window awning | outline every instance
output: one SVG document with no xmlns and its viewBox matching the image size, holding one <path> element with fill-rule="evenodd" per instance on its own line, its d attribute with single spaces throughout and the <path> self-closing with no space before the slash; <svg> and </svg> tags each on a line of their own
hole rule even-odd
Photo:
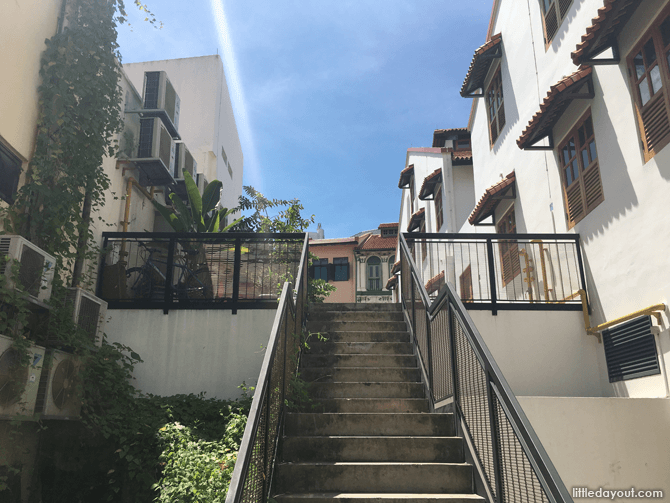
<svg viewBox="0 0 670 503">
<path fill-rule="evenodd" d="M 424 179 L 423 183 L 419 192 L 418 196 L 420 200 L 430 200 L 434 199 L 434 192 L 437 184 L 441 183 L 442 179 L 442 172 L 441 168 L 438 168 Z"/>
<path fill-rule="evenodd" d="M 553 85 L 540 106 L 540 110 L 535 114 L 517 141 L 518 148 L 526 150 L 554 150 L 552 131 L 556 123 L 574 99 L 591 99 L 595 96 L 592 79 L 592 66 L 583 66 L 576 72 L 560 80 L 557 84 Z M 549 138 L 549 146 L 535 146 L 535 144 L 545 138 Z"/>
<path fill-rule="evenodd" d="M 502 57 L 502 34 L 499 33 L 492 36 L 490 40 L 476 50 L 471 63 L 460 92 L 462 97 L 483 97 L 485 93 L 476 93 L 477 89 L 483 89 L 485 79 L 488 72 L 494 59 Z"/>
<path fill-rule="evenodd" d="M 398 185 L 398 188 L 405 188 L 409 186 L 410 180 L 413 175 L 414 170 L 414 166 L 415 165 L 411 164 L 401 171 L 400 177 Z"/>
<path fill-rule="evenodd" d="M 444 147 L 444 140 L 454 136 L 469 135 L 469 131 L 467 127 L 463 128 L 438 129 L 434 130 L 432 147 Z"/>
<path fill-rule="evenodd" d="M 598 15 L 592 19 L 592 25 L 588 27 L 576 49 L 571 55 L 574 64 L 578 66 L 584 64 L 617 64 L 620 60 L 617 41 L 617 37 L 623 29 L 634 12 L 641 3 L 640 0 L 604 0 L 604 6 L 598 9 Z M 612 58 L 595 58 L 608 49 L 612 49 Z"/>
<path fill-rule="evenodd" d="M 488 188 L 480 199 L 477 205 L 469 217 L 468 220 L 471 225 L 477 225 L 485 219 L 492 215 L 500 201 L 504 199 L 514 199 L 516 196 L 515 177 L 515 173 L 513 170 L 506 178 Z M 506 194 L 511 186 L 512 194 Z"/>
<path fill-rule="evenodd" d="M 385 288 L 388 290 L 393 290 L 397 287 L 398 281 L 398 277 L 394 275 L 387 281 Z"/>
<path fill-rule="evenodd" d="M 429 295 L 439 290 L 445 284 L 445 280 L 444 271 L 441 272 L 429 280 L 425 285 L 426 290 Z"/>
<path fill-rule="evenodd" d="M 401 268 L 401 263 L 402 262 L 398 261 L 394 263 L 391 270 L 391 274 L 395 274 L 394 275 L 400 272 Z"/>
<path fill-rule="evenodd" d="M 407 232 L 411 232 L 420 227 L 425 218 L 425 208 L 422 208 L 413 214 L 410 219 L 407 230 Z"/>
</svg>

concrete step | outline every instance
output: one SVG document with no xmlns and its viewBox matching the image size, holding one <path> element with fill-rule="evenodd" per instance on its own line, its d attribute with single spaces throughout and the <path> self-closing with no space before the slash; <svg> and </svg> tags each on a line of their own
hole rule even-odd
<svg viewBox="0 0 670 503">
<path fill-rule="evenodd" d="M 412 435 L 416 437 L 425 436 L 453 436 L 455 433 L 454 414 L 393 413 L 325 413 L 321 414 L 299 413 L 288 413 L 286 416 L 285 431 L 286 436 L 318 436 L 337 435 L 344 431 L 351 435 L 371 436 L 369 435 L 396 436 Z"/>
<path fill-rule="evenodd" d="M 403 321 L 317 321 L 308 320 L 307 327 L 310 332 L 319 332 L 323 334 L 327 334 L 331 331 L 368 331 L 372 332 L 407 331 L 406 323 Z"/>
<path fill-rule="evenodd" d="M 310 321 L 341 321 L 404 321 L 404 314 L 400 311 L 320 311 L 311 312 L 309 318 Z"/>
<path fill-rule="evenodd" d="M 338 343 L 345 342 L 410 342 L 410 336 L 407 331 L 389 332 L 350 331 L 345 331 L 339 332 L 330 330 L 326 336 L 328 342 Z"/>
<path fill-rule="evenodd" d="M 311 384 L 309 390 L 310 395 L 316 402 L 323 398 L 425 398 L 424 387 L 422 383 L 415 383 L 393 382 L 386 383 L 382 382 L 335 383 L 325 383 L 317 382 Z"/>
<path fill-rule="evenodd" d="M 390 436 L 303 436 L 299 437 L 285 437 L 283 445 L 283 462 L 366 461 L 411 462 L 436 462 L 459 463 L 464 462 L 463 448 L 463 440 L 459 437 L 436 437 Z"/>
<path fill-rule="evenodd" d="M 415 413 L 425 413 L 429 412 L 429 405 L 427 399 L 419 398 L 321 398 L 316 401 L 315 412 L 323 412 L 346 413 L 352 412 L 361 413 L 385 413 L 389 412 L 398 413 L 408 412 Z"/>
<path fill-rule="evenodd" d="M 396 311 L 401 312 L 403 307 L 398 303 L 312 303 L 309 306 L 309 312 L 334 311 L 344 312 L 351 311 Z"/>
<path fill-rule="evenodd" d="M 411 343 L 407 342 L 314 342 L 309 344 L 308 354 L 380 354 L 409 355 L 413 355 L 413 347 Z"/>
<path fill-rule="evenodd" d="M 317 367 L 307 368 L 302 367 L 300 371 L 300 375 L 302 379 L 308 382 L 417 382 L 421 381 L 420 369 L 416 368 L 412 369 L 394 368 L 375 368 L 339 367 L 321 368 Z"/>
<path fill-rule="evenodd" d="M 312 367 L 383 367 L 416 368 L 417 364 L 416 357 L 412 355 L 377 355 L 373 354 L 355 355 L 336 355 L 330 354 L 326 355 L 304 354 L 301 359 L 302 366 L 307 368 Z"/>
<path fill-rule="evenodd" d="M 427 494 L 405 493 L 344 493 L 336 492 L 334 493 L 318 493 L 286 494 L 273 496 L 280 503 L 485 503 L 485 499 L 475 494 Z"/>
<path fill-rule="evenodd" d="M 385 493 L 393 492 L 416 493 L 463 493 L 472 492 L 472 467 L 465 464 L 439 463 L 408 463 L 345 462 L 337 463 L 282 463 L 278 465 L 276 476 L 277 493 L 332 492 Z"/>
</svg>

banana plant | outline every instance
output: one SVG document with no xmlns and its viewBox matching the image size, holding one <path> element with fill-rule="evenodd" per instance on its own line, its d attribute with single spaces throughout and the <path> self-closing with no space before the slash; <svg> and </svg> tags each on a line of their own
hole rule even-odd
<svg viewBox="0 0 670 503">
<path fill-rule="evenodd" d="M 190 204 L 190 210 L 176 193 L 169 194 L 172 202 L 172 208 L 167 207 L 153 200 L 152 201 L 156 208 L 176 232 L 207 232 L 211 233 L 226 232 L 239 223 L 242 217 L 222 228 L 225 217 L 233 213 L 235 209 L 221 208 L 217 210 L 216 207 L 219 201 L 222 181 L 214 180 L 209 183 L 201 196 L 197 186 L 189 172 L 184 172 L 184 179 Z"/>
</svg>

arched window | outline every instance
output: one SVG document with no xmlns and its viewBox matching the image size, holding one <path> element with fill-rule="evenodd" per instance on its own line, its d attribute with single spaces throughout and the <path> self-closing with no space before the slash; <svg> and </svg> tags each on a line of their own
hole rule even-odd
<svg viewBox="0 0 670 503">
<path fill-rule="evenodd" d="M 367 274 L 367 291 L 380 291 L 382 286 L 381 283 L 381 261 L 379 257 L 373 256 L 368 259 L 367 264 L 366 270 Z"/>
<path fill-rule="evenodd" d="M 389 257 L 388 266 L 388 270 L 389 272 L 388 277 L 390 278 L 393 276 L 392 271 L 393 267 L 395 263 L 395 255 L 393 255 Z"/>
</svg>

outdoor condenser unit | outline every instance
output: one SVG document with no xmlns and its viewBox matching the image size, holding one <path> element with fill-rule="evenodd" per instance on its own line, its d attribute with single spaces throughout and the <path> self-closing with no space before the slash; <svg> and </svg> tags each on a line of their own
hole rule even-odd
<svg viewBox="0 0 670 503">
<path fill-rule="evenodd" d="M 17 260 L 20 264 L 18 278 L 21 289 L 27 292 L 32 299 L 42 302 L 46 302 L 50 299 L 56 261 L 55 257 L 47 253 L 21 236 L 15 235 L 0 236 L 0 257 L 7 256 L 11 259 Z M 4 273 L 8 280 L 10 288 L 16 284 L 12 276 L 12 264 L 10 260 L 4 267 Z"/>
<path fill-rule="evenodd" d="M 156 117 L 140 118 L 140 127 L 139 142 L 137 150 L 137 157 L 129 160 L 135 163 L 140 171 L 140 184 L 144 186 L 162 186 L 174 184 L 175 148 L 175 142 L 160 118 Z"/>
<path fill-rule="evenodd" d="M 175 133 L 178 128 L 180 109 L 180 99 L 167 76 L 167 73 L 163 71 L 153 71 L 151 72 L 145 72 L 143 97 L 144 99 L 144 109 L 151 110 L 164 110 L 167 117 L 174 127 Z"/>
<path fill-rule="evenodd" d="M 12 418 L 16 416 L 32 416 L 34 413 L 38 391 L 45 355 L 45 348 L 33 345 L 28 348 L 28 365 L 22 365 L 20 352 L 12 347 L 13 339 L 0 334 L 0 417 L 7 418 Z"/>
<path fill-rule="evenodd" d="M 197 173 L 195 180 L 196 184 L 201 195 L 203 194 L 208 184 L 208 181 L 205 176 L 204 173 Z"/>
<path fill-rule="evenodd" d="M 182 200 L 187 201 L 188 197 L 184 177 L 184 172 L 188 172 L 195 180 L 195 174 L 197 167 L 197 163 L 193 157 L 189 150 L 183 142 L 177 142 L 176 145 L 175 172 L 175 177 L 176 185 L 174 186 L 172 191 L 176 193 Z"/>
<path fill-rule="evenodd" d="M 107 312 L 107 302 L 80 288 L 71 288 L 68 292 L 68 301 L 72 303 L 73 307 L 73 319 L 77 326 L 84 330 L 89 340 L 99 348 L 102 344 L 102 340 L 104 319 Z"/>
<path fill-rule="evenodd" d="M 82 400 L 82 385 L 80 373 L 81 363 L 76 356 L 57 350 L 50 350 L 47 355 L 49 366 L 43 369 L 39 383 L 35 408 L 35 414 L 41 414 L 43 419 L 77 419 L 80 415 Z"/>
</svg>

